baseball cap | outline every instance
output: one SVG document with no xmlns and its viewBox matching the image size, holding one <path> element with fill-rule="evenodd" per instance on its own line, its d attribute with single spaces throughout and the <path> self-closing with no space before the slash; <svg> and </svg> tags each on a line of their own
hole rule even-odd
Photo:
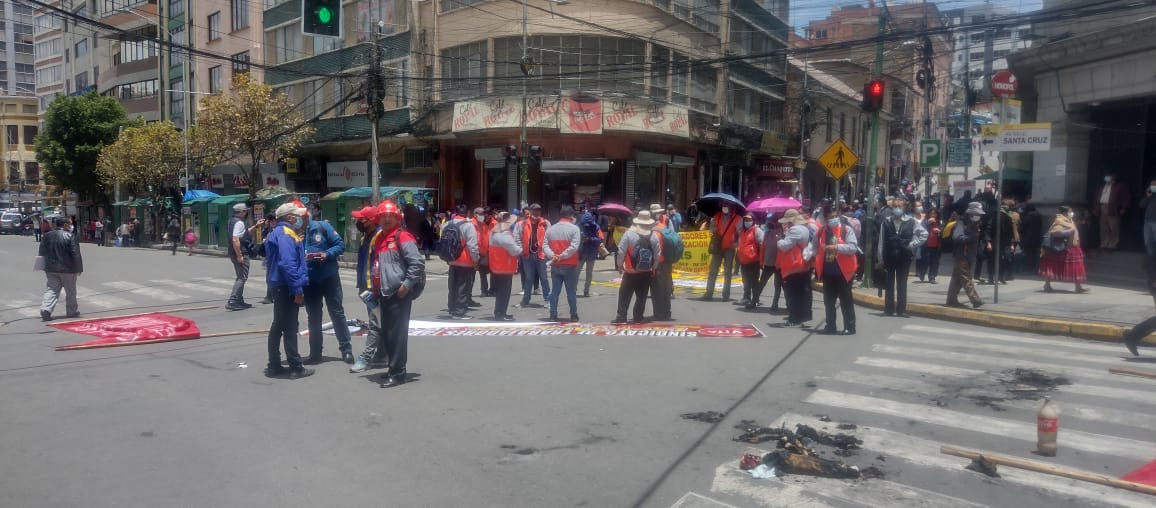
<svg viewBox="0 0 1156 508">
<path fill-rule="evenodd" d="M 376 220 L 378 215 L 378 211 L 377 207 L 370 206 L 366 206 L 362 208 L 351 213 L 351 216 L 356 219 L 362 219 L 374 221 Z"/>
</svg>

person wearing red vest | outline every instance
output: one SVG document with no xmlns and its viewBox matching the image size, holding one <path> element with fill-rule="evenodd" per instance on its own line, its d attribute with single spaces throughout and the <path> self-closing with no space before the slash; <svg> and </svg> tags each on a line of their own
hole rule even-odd
<svg viewBox="0 0 1156 508">
<path fill-rule="evenodd" d="M 851 283 L 858 269 L 858 252 L 857 239 L 852 227 L 841 219 L 837 208 L 830 206 L 822 210 L 825 221 L 817 233 L 817 246 L 814 264 L 817 275 L 822 282 L 826 325 L 820 333 L 832 335 L 855 335 L 855 315 Z M 838 333 L 836 326 L 836 300 L 838 300 L 842 311 L 844 325 L 842 331 Z"/>
<path fill-rule="evenodd" d="M 625 232 L 619 242 L 619 256 L 616 267 L 622 278 L 618 298 L 617 313 L 613 323 L 627 323 L 626 315 L 633 295 L 635 299 L 633 307 L 633 321 L 640 324 L 643 320 L 647 297 L 652 285 L 656 269 L 663 260 L 662 252 L 663 242 L 662 234 L 653 232 L 656 222 L 649 211 L 643 210 L 633 220 L 633 227 Z"/>
<path fill-rule="evenodd" d="M 446 223 L 443 229 L 450 228 L 457 228 L 462 242 L 461 254 L 454 260 L 449 262 L 448 285 L 449 285 L 448 306 L 451 319 L 456 320 L 468 319 L 466 313 L 471 306 L 470 300 L 475 273 L 480 259 L 479 244 L 479 235 L 474 225 L 466 216 L 469 210 L 465 205 L 459 205 L 450 222 Z"/>
<path fill-rule="evenodd" d="M 559 222 L 550 226 L 546 232 L 543 247 L 547 265 L 551 266 L 551 278 L 553 289 L 549 296 L 549 319 L 557 322 L 558 301 L 564 286 L 570 313 L 570 321 L 575 322 L 579 321 L 577 310 L 577 296 L 579 249 L 581 242 L 581 231 L 574 222 L 575 210 L 568 205 L 563 205 L 560 210 Z"/>
<path fill-rule="evenodd" d="M 425 263 L 416 238 L 404 228 L 402 211 L 392 202 L 387 200 L 378 205 L 378 223 L 382 231 L 378 236 L 373 248 L 375 257 L 371 283 L 375 290 L 380 316 L 380 338 L 388 361 L 387 374 L 380 386 L 384 388 L 396 387 L 407 382 L 408 343 L 409 325 L 413 302 L 424 286 L 425 274 Z"/>
<path fill-rule="evenodd" d="M 536 203 L 529 206 L 527 210 L 528 216 L 515 225 L 513 234 L 522 252 L 520 258 L 523 275 L 523 294 L 520 308 L 529 306 L 534 286 L 540 282 L 543 297 L 548 303 L 550 294 L 550 282 L 547 276 L 545 255 L 542 247 L 545 242 L 546 231 L 550 226 L 550 222 L 541 216 L 541 205 Z"/>
<path fill-rule="evenodd" d="M 758 299 L 757 292 L 760 269 L 763 263 L 763 248 L 764 232 L 762 228 L 756 225 L 752 214 L 748 213 L 743 218 L 742 227 L 737 250 L 737 254 L 743 286 L 743 299 L 738 303 L 749 309 L 754 307 L 753 302 Z"/>
<path fill-rule="evenodd" d="M 738 241 L 741 218 L 728 206 L 723 205 L 720 212 L 714 215 L 709 224 L 709 230 L 711 234 L 711 254 L 706 291 L 701 300 L 712 300 L 720 264 L 724 270 L 724 283 L 721 296 L 723 300 L 729 300 L 732 275 L 734 271 L 734 259 Z"/>
<path fill-rule="evenodd" d="M 506 212 L 501 212 L 490 235 L 489 241 L 490 251 L 491 293 L 495 299 L 493 318 L 496 321 L 513 321 L 515 317 L 507 313 L 512 289 L 513 275 L 517 272 L 518 264 L 518 257 L 521 251 L 511 231 L 515 223 L 517 216 Z"/>
<path fill-rule="evenodd" d="M 782 237 L 777 244 L 778 250 L 776 263 L 784 279 L 783 283 L 788 312 L 786 327 L 801 327 L 812 318 L 812 304 L 811 293 L 808 287 L 811 267 L 805 259 L 804 252 L 807 246 L 813 239 L 805 217 L 796 210 L 792 209 L 787 211 L 779 221 L 785 231 Z"/>
<path fill-rule="evenodd" d="M 480 283 L 481 296 L 486 297 L 493 296 L 491 292 L 488 275 L 491 271 L 489 267 L 489 259 L 490 237 L 495 225 L 493 218 L 486 209 L 479 207 L 473 210 L 474 216 L 471 220 L 476 230 L 478 236 L 479 252 L 480 257 L 478 265 L 478 275 Z"/>
</svg>

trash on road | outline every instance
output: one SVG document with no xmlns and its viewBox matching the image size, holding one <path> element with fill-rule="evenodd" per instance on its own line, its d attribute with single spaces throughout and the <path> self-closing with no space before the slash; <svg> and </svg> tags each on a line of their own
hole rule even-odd
<svg viewBox="0 0 1156 508">
<path fill-rule="evenodd" d="M 725 416 L 723 412 L 710 411 L 705 412 L 687 413 L 681 415 L 682 419 L 693 420 L 708 423 L 716 423 L 721 421 Z"/>
<path fill-rule="evenodd" d="M 753 478 L 764 479 L 777 478 L 776 469 L 765 464 L 761 464 L 753 468 L 748 471 Z"/>
<path fill-rule="evenodd" d="M 236 362 L 235 368 L 241 369 L 245 369 L 248 366 L 246 362 Z"/>
<path fill-rule="evenodd" d="M 734 441 L 753 443 L 776 441 L 777 450 L 760 458 L 752 454 L 745 454 L 740 461 L 740 469 L 751 471 L 764 466 L 779 476 L 792 474 L 842 479 L 883 478 L 883 472 L 876 467 L 860 468 L 841 461 L 822 458 L 810 445 L 815 444 L 836 448 L 834 454 L 842 456 L 854 455 L 863 441 L 851 435 L 841 433 L 833 434 L 799 423 L 794 431 L 784 428 L 773 428 L 760 426 L 754 420 L 743 420 L 735 427 L 743 432 Z"/>
<path fill-rule="evenodd" d="M 999 478 L 1002 476 L 998 473 L 996 464 L 988 460 L 982 455 L 981 455 L 971 461 L 971 463 L 966 467 L 966 469 L 979 472 L 993 478 Z"/>
<path fill-rule="evenodd" d="M 975 460 L 981 456 L 990 463 L 1021 469 L 1114 487 L 1147 494 L 1156 495 L 1156 486 L 1119 479 L 1096 473 L 1066 468 L 1047 463 L 1038 462 L 1021 458 L 965 449 L 945 445 L 939 450 L 943 454 Z"/>
</svg>

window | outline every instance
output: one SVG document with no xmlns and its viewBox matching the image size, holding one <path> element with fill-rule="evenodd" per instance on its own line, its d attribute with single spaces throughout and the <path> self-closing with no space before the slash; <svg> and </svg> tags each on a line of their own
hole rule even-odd
<svg viewBox="0 0 1156 508">
<path fill-rule="evenodd" d="M 211 41 L 221 39 L 220 15 L 220 11 L 212 13 L 208 17 L 208 26 L 209 40 Z"/>
<path fill-rule="evenodd" d="M 185 124 L 184 111 L 186 96 L 183 79 L 175 79 L 170 82 L 171 87 L 170 96 L 170 117 L 177 128 L 184 128 Z"/>
<path fill-rule="evenodd" d="M 670 69 L 670 49 L 654 46 L 653 45 L 651 53 L 650 78 L 650 96 L 663 99 L 667 98 L 669 89 Z"/>
<path fill-rule="evenodd" d="M 23 126 L 24 144 L 29 146 L 34 144 L 36 136 L 38 135 L 38 127 L 35 125 L 27 125 Z"/>
<path fill-rule="evenodd" d="M 74 78 L 75 86 L 77 91 L 81 90 L 90 85 L 89 76 L 88 71 L 77 74 Z"/>
<path fill-rule="evenodd" d="M 39 167 L 37 162 L 25 162 L 25 177 L 26 183 L 30 184 L 39 185 L 40 181 Z"/>
<path fill-rule="evenodd" d="M 707 68 L 695 68 L 692 73 L 693 86 L 691 92 L 691 107 L 702 111 L 711 112 L 715 110 L 716 102 L 717 80 L 718 73 L 715 69 Z"/>
<path fill-rule="evenodd" d="M 335 37 L 317 37 L 313 37 L 313 54 L 316 55 L 340 49 L 341 45 L 342 39 Z"/>
<path fill-rule="evenodd" d="M 250 55 L 249 51 L 246 51 L 231 55 L 232 63 L 232 69 L 233 75 L 248 73 L 250 70 Z"/>
<path fill-rule="evenodd" d="M 36 16 L 35 21 L 35 32 L 39 33 L 56 29 L 60 29 L 62 26 L 62 21 L 60 17 L 54 14 L 49 14 L 47 13 Z"/>
<path fill-rule="evenodd" d="M 971 23 L 974 24 L 983 23 L 985 19 L 985 15 L 976 15 L 971 17 Z"/>
<path fill-rule="evenodd" d="M 302 114 L 306 120 L 311 120 L 317 116 L 317 111 L 319 102 L 318 97 L 321 87 L 321 80 L 314 80 L 302 84 L 303 90 L 303 99 L 301 103 Z"/>
<path fill-rule="evenodd" d="M 486 68 L 485 63 L 487 52 L 487 41 L 481 41 L 473 43 L 449 48 L 442 51 L 441 57 L 442 69 L 443 93 L 445 98 L 457 98 L 480 94 L 486 92 Z"/>
<path fill-rule="evenodd" d="M 6 125 L 6 141 L 8 145 L 14 145 L 19 144 L 19 126 L 13 125 Z"/>
<path fill-rule="evenodd" d="M 156 96 L 157 94 L 157 80 L 153 79 L 127 84 L 119 85 L 108 92 L 109 95 L 114 95 L 121 100 L 133 100 Z"/>
<path fill-rule="evenodd" d="M 88 53 L 88 38 L 81 40 L 75 44 L 74 51 L 74 58 L 80 58 L 86 56 Z"/>
<path fill-rule="evenodd" d="M 846 140 L 845 130 L 846 126 L 846 113 L 841 111 L 839 122 L 839 138 Z"/>
<path fill-rule="evenodd" d="M 978 51 L 980 52 L 971 52 L 968 58 L 972 61 L 980 61 L 984 60 L 984 55 L 986 54 L 982 51 Z"/>
<path fill-rule="evenodd" d="M 171 16 L 175 16 L 179 15 L 184 14 L 185 10 L 185 0 L 169 0 L 169 4 L 168 13 Z"/>
<path fill-rule="evenodd" d="M 994 58 L 1002 58 L 1006 56 L 1009 52 L 1009 50 L 995 50 L 994 53 Z"/>
<path fill-rule="evenodd" d="M 404 107 L 408 105 L 409 101 L 409 89 L 408 60 L 403 60 L 398 62 L 394 65 L 395 71 L 394 96 L 396 107 Z"/>
<path fill-rule="evenodd" d="M 209 68 L 209 93 L 216 93 L 223 89 L 223 85 L 222 78 L 223 80 L 222 67 L 218 65 Z"/>
<path fill-rule="evenodd" d="M 36 43 L 35 48 L 35 53 L 38 59 L 42 59 L 60 55 L 62 46 L 62 38 L 55 38 L 53 39 Z"/>
<path fill-rule="evenodd" d="M 114 55 L 114 65 L 116 65 L 153 58 L 158 55 L 157 44 L 149 40 L 126 40 L 120 42 L 120 52 Z"/>
<path fill-rule="evenodd" d="M 811 40 L 823 40 L 827 39 L 828 33 L 828 29 L 819 29 L 811 31 Z"/>
<path fill-rule="evenodd" d="M 476 4 L 482 3 L 488 0 L 441 0 L 441 9 L 442 13 L 452 10 L 465 7 Z"/>
<path fill-rule="evenodd" d="M 231 0 L 232 30 L 234 31 L 249 27 L 249 0 Z"/>
<path fill-rule="evenodd" d="M 43 86 L 59 82 L 63 79 L 63 65 L 58 64 L 40 68 L 42 69 L 35 70 L 35 82 L 39 85 Z"/>
<path fill-rule="evenodd" d="M 187 35 L 184 25 L 182 24 L 171 31 L 171 41 L 177 46 L 183 47 L 187 45 Z M 170 56 L 170 67 L 178 67 L 184 64 L 186 60 L 186 51 L 173 46 Z"/>
<path fill-rule="evenodd" d="M 266 42 L 267 50 L 266 57 L 267 63 L 278 64 L 301 58 L 305 56 L 302 51 L 302 42 L 303 38 L 299 24 L 292 24 L 266 33 Z"/>
<path fill-rule="evenodd" d="M 690 71 L 689 58 L 685 55 L 678 53 L 674 53 L 671 66 L 672 84 L 671 101 L 676 104 L 687 105 L 689 102 L 689 75 Z"/>
<path fill-rule="evenodd" d="M 644 92 L 645 44 L 641 41 L 610 37 L 568 35 L 564 36 L 552 35 L 531 37 L 529 44 L 529 57 L 538 64 L 534 76 L 527 80 L 528 88 L 533 92 L 553 93 L 558 90 L 593 90 L 616 91 L 640 95 Z M 520 92 L 522 75 L 518 65 L 521 57 L 521 40 L 518 36 L 494 40 L 495 79 L 494 92 Z"/>
<path fill-rule="evenodd" d="M 970 41 L 973 43 L 982 43 L 985 41 L 986 35 L 984 32 L 979 32 L 977 33 L 972 33 L 970 36 Z"/>
</svg>

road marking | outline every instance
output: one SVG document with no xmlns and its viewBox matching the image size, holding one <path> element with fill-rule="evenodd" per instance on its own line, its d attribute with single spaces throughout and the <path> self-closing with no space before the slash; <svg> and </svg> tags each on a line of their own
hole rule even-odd
<svg viewBox="0 0 1156 508">
<path fill-rule="evenodd" d="M 177 287 L 189 291 L 207 293 L 219 296 L 225 296 L 230 294 L 230 290 L 212 286 L 190 282 L 186 282 L 174 280 L 161 279 L 149 281 L 164 286 Z"/>
<path fill-rule="evenodd" d="M 841 371 L 832 376 L 815 378 L 820 380 L 826 379 L 883 390 L 935 397 L 949 395 L 962 401 L 970 401 L 968 394 L 982 395 L 990 393 L 979 388 L 962 390 L 957 393 L 945 393 L 944 387 L 936 384 L 912 379 L 850 371 Z M 1148 430 L 1156 420 L 1156 414 L 1149 414 L 1132 411 L 1125 411 L 1066 401 L 1062 398 L 1053 396 L 1062 406 L 1062 417 L 1116 424 Z M 1019 409 L 1032 412 L 1038 410 L 1041 401 L 1008 399 L 992 402 L 1000 407 Z"/>
<path fill-rule="evenodd" d="M 940 446 L 946 444 L 888 430 L 859 425 L 855 430 L 849 432 L 863 441 L 861 456 L 880 454 L 889 457 L 897 457 L 916 466 L 940 469 L 955 475 L 971 475 L 996 484 L 1007 482 L 1018 486 L 1051 491 L 1061 495 L 1081 498 L 1093 504 L 1110 503 L 1120 506 L 1149 506 L 1152 499 L 1148 496 L 1086 482 L 1078 482 L 1058 477 L 1012 468 L 1000 468 L 999 472 L 1002 478 L 989 480 L 976 473 L 965 470 L 966 460 L 944 455 L 939 452 Z M 832 427 L 840 422 L 821 422 L 818 418 L 793 414 L 786 414 L 767 426 L 777 427 L 802 423 L 817 428 Z"/>
<path fill-rule="evenodd" d="M 1049 351 L 1044 349 L 979 343 L 975 342 L 963 342 L 956 340 L 921 337 L 904 334 L 892 334 L 887 340 L 905 343 L 975 350 L 997 353 L 1004 353 L 1008 356 L 1022 357 L 1029 356 L 1041 357 L 1090 363 L 1120 365 L 1123 349 L 1114 350 L 1116 357 L 1098 356 L 1062 351 Z"/>
<path fill-rule="evenodd" d="M 831 407 L 836 407 L 919 421 L 956 429 L 1005 437 L 1027 442 L 1036 442 L 1035 426 L 1003 419 L 969 414 L 957 411 L 930 407 L 924 405 L 898 402 L 875 397 L 870 397 L 819 389 L 806 398 L 803 402 Z M 1150 461 L 1156 454 L 1156 443 L 1066 429 L 1063 431 L 1062 446 L 1091 453 L 1130 458 L 1143 462 Z"/>
<path fill-rule="evenodd" d="M 966 337 L 1007 342 L 1014 342 L 1023 344 L 1044 345 L 1053 347 L 1058 346 L 1074 349 L 1112 353 L 1119 353 L 1121 347 L 1065 340 L 1059 337 L 1051 339 L 1045 338 L 1036 338 L 994 333 L 969 331 L 965 330 L 946 330 L 942 328 L 919 325 L 905 325 L 903 330 L 936 334 L 951 337 Z"/>
<path fill-rule="evenodd" d="M 194 279 L 193 282 L 198 283 L 207 283 L 219 285 L 231 288 L 235 284 L 235 279 L 211 278 L 205 278 L 201 279 Z M 263 282 L 263 278 L 262 280 L 258 282 Z"/>
<path fill-rule="evenodd" d="M 136 303 L 128 299 L 106 294 L 102 294 L 97 291 L 87 287 L 81 286 L 77 286 L 78 303 L 85 307 L 90 306 L 105 309 L 120 309 L 136 307 Z"/>
<path fill-rule="evenodd" d="M 129 281 L 114 281 L 104 283 L 104 285 L 115 289 L 127 291 L 132 293 L 150 298 L 167 302 L 172 302 L 181 300 L 187 297 L 165 290 L 143 286 Z"/>
<path fill-rule="evenodd" d="M 692 492 L 688 492 L 672 505 L 671 508 L 739 508 L 733 505 L 727 504 L 691 491 Z"/>
</svg>

